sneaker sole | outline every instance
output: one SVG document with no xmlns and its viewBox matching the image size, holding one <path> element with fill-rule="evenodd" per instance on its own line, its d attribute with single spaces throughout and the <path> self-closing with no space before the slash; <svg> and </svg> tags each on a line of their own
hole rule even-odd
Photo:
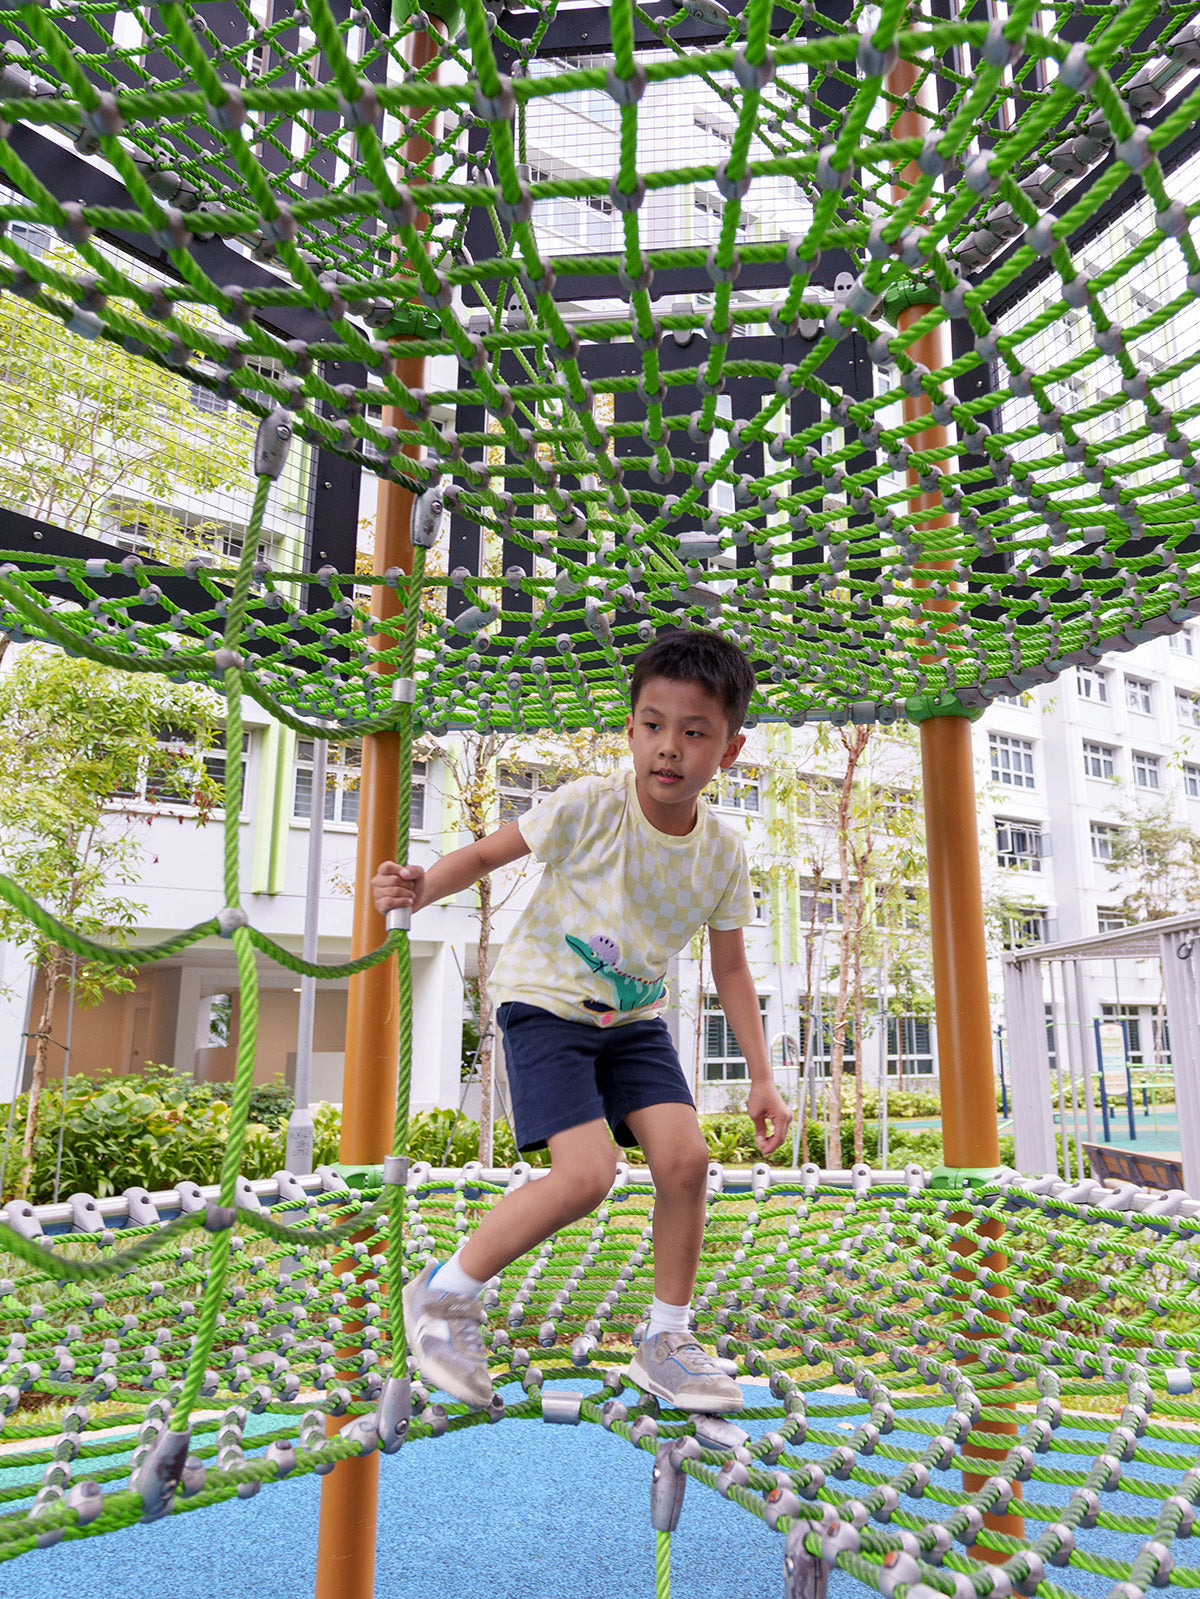
<svg viewBox="0 0 1200 1599">
<path fill-rule="evenodd" d="M 625 1373 L 628 1380 L 636 1386 L 662 1400 L 674 1408 L 711 1414 L 724 1414 L 739 1411 L 744 1407 L 744 1400 L 739 1390 L 736 1399 L 719 1400 L 701 1390 L 694 1390 L 690 1396 L 686 1390 L 682 1392 L 673 1391 L 651 1379 L 640 1361 L 640 1357 L 635 1355 Z"/>
<path fill-rule="evenodd" d="M 413 1313 L 407 1296 L 402 1296 L 404 1328 L 409 1351 L 413 1356 L 421 1375 L 425 1381 L 458 1401 L 480 1408 L 487 1408 L 495 1394 L 489 1379 L 486 1395 L 468 1389 L 460 1372 L 434 1355 L 424 1355 L 419 1352 L 420 1342 L 418 1335 L 419 1325 L 417 1316 Z"/>
</svg>

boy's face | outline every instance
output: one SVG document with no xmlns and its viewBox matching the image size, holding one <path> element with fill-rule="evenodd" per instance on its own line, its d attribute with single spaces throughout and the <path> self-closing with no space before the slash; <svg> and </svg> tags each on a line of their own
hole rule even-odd
<svg viewBox="0 0 1200 1599">
<path fill-rule="evenodd" d="M 653 677 L 646 680 L 633 713 L 627 717 L 627 730 L 633 761 L 639 802 L 648 821 L 661 831 L 681 835 L 689 832 L 695 823 L 696 801 L 718 770 L 730 767 L 744 746 L 744 734 L 731 734 L 723 704 L 695 681 Z"/>
</svg>

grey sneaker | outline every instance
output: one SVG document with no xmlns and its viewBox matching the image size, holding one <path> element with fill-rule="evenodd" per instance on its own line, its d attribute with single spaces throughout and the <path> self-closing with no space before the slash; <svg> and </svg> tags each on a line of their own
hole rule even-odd
<svg viewBox="0 0 1200 1599">
<path fill-rule="evenodd" d="M 408 1346 L 424 1379 L 464 1403 L 483 1407 L 489 1404 L 493 1396 L 480 1329 L 485 1316 L 479 1299 L 451 1293 L 440 1293 L 429 1284 L 438 1263 L 429 1263 L 402 1291 L 404 1323 Z"/>
<path fill-rule="evenodd" d="M 724 1413 L 742 1409 L 743 1399 L 739 1386 L 721 1367 L 715 1358 L 704 1351 L 690 1332 L 664 1332 L 643 1340 L 626 1372 L 629 1381 L 676 1408 L 711 1413 Z"/>
</svg>

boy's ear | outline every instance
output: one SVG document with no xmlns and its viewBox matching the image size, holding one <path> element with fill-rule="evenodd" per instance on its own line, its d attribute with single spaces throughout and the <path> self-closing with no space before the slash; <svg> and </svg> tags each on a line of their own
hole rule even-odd
<svg viewBox="0 0 1200 1599">
<path fill-rule="evenodd" d="M 738 732 L 730 741 L 719 763 L 721 770 L 727 770 L 735 761 L 743 748 L 746 741 L 746 735 Z"/>
<path fill-rule="evenodd" d="M 634 728 L 634 719 L 632 713 L 627 713 L 625 720 L 625 728 L 627 739 L 631 739 Z"/>
</svg>

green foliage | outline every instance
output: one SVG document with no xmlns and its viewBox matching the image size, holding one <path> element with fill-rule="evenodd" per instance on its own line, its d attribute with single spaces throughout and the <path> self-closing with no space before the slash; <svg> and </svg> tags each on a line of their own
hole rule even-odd
<svg viewBox="0 0 1200 1599">
<path fill-rule="evenodd" d="M 64 1134 L 59 1196 L 86 1191 L 101 1199 L 138 1183 L 152 1190 L 172 1188 L 185 1178 L 203 1184 L 218 1182 L 229 1126 L 229 1084 L 195 1084 L 162 1066 L 149 1066 L 135 1075 L 75 1079 L 68 1084 L 65 1109 L 60 1084 L 45 1088 L 43 1114 L 35 1143 L 29 1195 L 35 1204 L 52 1200 L 60 1123 Z M 291 1094 L 279 1079 L 254 1089 L 241 1169 L 248 1178 L 268 1177 L 283 1167 Z M 450 1108 L 416 1113 L 410 1120 L 409 1154 L 437 1166 L 460 1166 L 479 1158 L 479 1123 Z M 755 1145 L 753 1124 L 744 1113 L 723 1113 L 699 1118 L 712 1158 L 733 1166 L 750 1166 L 762 1159 Z M 932 1167 L 942 1162 L 940 1128 L 906 1128 L 900 1123 L 889 1130 L 889 1166 L 895 1168 L 913 1160 Z M 341 1110 L 324 1103 L 314 1106 L 314 1166 L 338 1161 Z M 520 1158 L 542 1168 L 551 1162 L 547 1149 L 518 1155 L 509 1126 L 504 1122 L 495 1128 L 494 1163 L 505 1167 Z M 20 1157 L 16 1131 L 9 1144 L 4 1193 L 11 1196 Z M 821 1165 L 824 1161 L 824 1127 L 812 1119 L 808 1125 L 810 1155 Z M 865 1159 L 872 1164 L 878 1159 L 878 1127 L 869 1117 L 865 1129 Z M 847 1166 L 853 1161 L 853 1130 L 848 1120 L 842 1130 L 842 1157 Z M 783 1168 L 791 1164 L 791 1136 L 769 1162 Z M 1012 1164 L 1012 1138 L 1003 1137 L 1001 1159 Z M 641 1151 L 631 1149 L 622 1156 L 641 1163 Z M 19 1125 L 22 1102 L 18 1101 L 14 1128 Z"/>
<path fill-rule="evenodd" d="M 203 811 L 219 801 L 220 793 L 199 757 L 216 735 L 213 695 L 151 675 L 113 671 L 48 647 L 29 645 L 17 651 L 0 678 L 0 835 L 0 867 L 82 935 L 118 941 L 129 934 L 141 910 L 120 891 L 138 881 L 141 851 L 132 814 L 103 810 L 112 797 L 137 793 L 155 781 L 167 792 L 183 793 Z M 36 932 L 5 902 L 0 901 L 0 937 L 29 941 L 40 966 L 62 956 L 57 945 Z M 83 1006 L 96 1002 L 107 988 L 130 986 L 126 975 L 109 967 L 83 966 L 77 975 L 76 999 Z M 192 742 L 197 753 L 179 754 L 163 747 L 164 737 Z"/>
<path fill-rule="evenodd" d="M 196 1084 L 161 1066 L 149 1065 L 141 1072 L 124 1076 L 80 1077 L 69 1082 L 64 1103 L 61 1084 L 46 1085 L 34 1145 L 28 1192 L 32 1203 L 52 1201 L 60 1128 L 62 1132 L 62 1165 L 58 1190 L 60 1199 L 79 1191 L 103 1198 L 138 1183 L 152 1190 L 171 1188 L 186 1178 L 202 1184 L 218 1182 L 231 1116 L 225 1084 Z M 241 1167 L 248 1178 L 268 1177 L 283 1167 L 291 1094 L 278 1082 L 255 1089 Z M 338 1160 L 340 1111 L 323 1103 L 314 1107 L 314 1165 Z M 5 1168 L 4 1197 L 13 1194 L 20 1167 L 19 1136 L 26 1096 L 16 1103 Z"/>
<path fill-rule="evenodd" d="M 1200 833 L 1174 815 L 1172 799 L 1165 795 L 1157 804 L 1128 798 L 1121 809 L 1119 829 L 1112 837 L 1110 869 L 1126 889 L 1117 909 L 1131 922 L 1136 923 L 1183 913 L 1200 901 Z"/>
<path fill-rule="evenodd" d="M 286 1121 L 294 1108 L 294 1095 L 280 1074 L 276 1074 L 271 1082 L 253 1087 L 249 1099 L 249 1117 L 251 1121 L 272 1125 L 280 1119 Z M 190 1091 L 190 1101 L 194 1104 L 218 1100 L 227 1104 L 231 1102 L 234 1084 L 230 1082 L 213 1082 L 195 1085 Z"/>
<path fill-rule="evenodd" d="M 79 533 L 96 532 L 119 519 L 147 540 L 156 555 L 181 559 L 185 537 L 203 546 L 206 528 L 186 524 L 175 510 L 180 494 L 203 495 L 222 490 L 253 490 L 249 451 L 253 421 L 233 410 L 196 407 L 190 383 L 104 338 L 76 338 L 24 296 L 0 296 L 0 502 Z M 74 252 L 57 246 L 44 257 L 52 266 L 78 272 L 85 264 Z M 177 304 L 173 314 L 197 326 L 200 317 L 185 305 Z M 145 321 L 136 305 L 118 301 L 125 316 Z"/>
</svg>

